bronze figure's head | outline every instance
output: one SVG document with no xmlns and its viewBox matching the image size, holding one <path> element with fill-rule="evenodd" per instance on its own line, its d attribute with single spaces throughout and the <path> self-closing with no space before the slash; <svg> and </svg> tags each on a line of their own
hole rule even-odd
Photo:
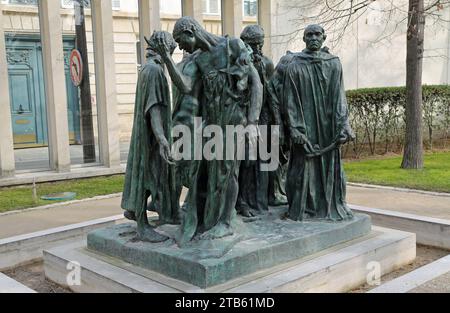
<svg viewBox="0 0 450 313">
<path fill-rule="evenodd" d="M 177 46 L 177 44 L 172 36 L 169 32 L 163 31 L 154 31 L 154 32 L 150 38 L 151 39 L 144 38 L 148 45 L 147 49 L 148 53 L 148 54 L 153 55 L 157 54 L 158 48 L 158 39 L 161 35 L 164 40 L 165 45 L 169 48 L 170 54 L 173 54 Z"/>
<path fill-rule="evenodd" d="M 262 55 L 262 49 L 264 45 L 264 38 L 265 36 L 264 31 L 262 27 L 258 25 L 249 25 L 247 26 L 246 26 L 241 34 L 240 38 L 247 44 L 252 48 L 254 54 Z"/>
<path fill-rule="evenodd" d="M 325 33 L 325 31 L 322 26 L 315 24 L 306 27 L 303 39 L 306 44 L 307 49 L 311 51 L 315 52 L 320 50 L 327 37 Z"/>
</svg>

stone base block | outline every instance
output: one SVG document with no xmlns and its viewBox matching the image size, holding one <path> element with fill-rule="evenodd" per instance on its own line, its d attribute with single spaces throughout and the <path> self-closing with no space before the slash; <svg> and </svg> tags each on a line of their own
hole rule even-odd
<svg viewBox="0 0 450 313">
<path fill-rule="evenodd" d="M 375 267 L 369 264 L 376 264 L 383 275 L 412 262 L 416 255 L 416 243 L 415 234 L 383 228 L 374 227 L 370 234 L 332 247 L 311 255 L 303 257 L 249 274 L 240 276 L 225 283 L 207 288 L 202 288 L 123 261 L 112 257 L 94 253 L 86 249 L 86 243 L 81 241 L 76 244 L 68 245 L 44 251 L 44 261 L 46 277 L 77 292 L 138 292 L 151 293 L 184 292 L 188 293 L 203 292 L 261 293 L 266 292 L 346 292 L 365 283 L 369 274 Z M 67 267 L 69 262 L 80 265 L 81 285 L 68 285 L 67 276 L 75 270 L 73 266 Z"/>
<path fill-rule="evenodd" d="M 370 216 L 360 214 L 356 215 L 352 220 L 343 222 L 314 221 L 298 222 L 279 218 L 286 212 L 279 208 L 255 221 L 239 225 L 238 218 L 235 235 L 213 240 L 193 240 L 187 247 L 179 248 L 173 239 L 157 244 L 146 243 L 136 240 L 136 227 L 134 223 L 113 226 L 93 231 L 88 235 L 87 244 L 89 250 L 100 254 L 107 255 L 143 268 L 157 272 L 202 288 L 208 288 L 249 274 L 304 257 L 345 242 L 370 234 L 371 226 Z M 172 238 L 177 234 L 178 226 L 166 225 L 157 229 Z"/>
</svg>

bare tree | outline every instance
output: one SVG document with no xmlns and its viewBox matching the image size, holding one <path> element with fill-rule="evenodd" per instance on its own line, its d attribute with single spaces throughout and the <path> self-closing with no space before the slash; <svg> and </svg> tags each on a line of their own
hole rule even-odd
<svg viewBox="0 0 450 313">
<path fill-rule="evenodd" d="M 419 169 L 423 168 L 423 137 L 422 128 L 423 124 L 422 117 L 422 67 L 423 63 L 425 15 L 424 14 L 424 0 L 409 0 L 407 39 L 406 81 L 406 106 L 405 110 L 406 118 L 405 146 L 402 164 L 402 168 L 409 169 Z"/>
<path fill-rule="evenodd" d="M 334 46 L 340 43 L 343 38 L 357 20 L 368 11 L 372 9 L 372 4 L 376 2 L 384 4 L 378 10 L 384 17 L 385 25 L 384 31 L 380 33 L 376 41 L 380 41 L 388 39 L 397 31 L 399 27 L 406 26 L 407 49 L 406 70 L 406 88 L 407 92 L 406 115 L 406 127 L 405 144 L 402 168 L 413 169 L 423 169 L 422 101 L 422 67 L 424 55 L 424 43 L 425 19 L 430 20 L 431 24 L 448 23 L 439 12 L 450 4 L 450 0 L 408 0 L 408 7 L 404 6 L 397 0 L 302 0 L 288 2 L 287 6 L 289 10 L 296 10 L 297 18 L 293 21 L 297 28 L 290 33 L 281 35 L 285 40 L 290 41 L 302 35 L 305 26 L 311 23 L 317 23 L 323 25 L 331 38 L 330 43 Z"/>
</svg>

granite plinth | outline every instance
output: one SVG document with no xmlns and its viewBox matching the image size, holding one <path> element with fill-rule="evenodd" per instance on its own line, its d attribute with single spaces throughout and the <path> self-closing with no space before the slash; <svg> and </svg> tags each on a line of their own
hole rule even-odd
<svg viewBox="0 0 450 313">
<path fill-rule="evenodd" d="M 195 240 L 187 247 L 179 248 L 173 239 L 160 243 L 155 244 L 136 241 L 136 229 L 134 223 L 118 225 L 91 232 L 88 236 L 87 246 L 90 251 L 110 256 L 143 268 L 204 288 L 224 283 L 232 279 L 246 275 L 306 256 L 345 242 L 367 235 L 371 230 L 371 221 L 369 215 L 357 214 L 352 220 L 341 222 L 315 221 L 298 222 L 280 219 L 284 210 L 274 210 L 252 223 L 238 223 L 236 235 L 211 241 Z M 157 230 L 175 239 L 176 226 L 165 225 L 158 228 Z"/>
</svg>

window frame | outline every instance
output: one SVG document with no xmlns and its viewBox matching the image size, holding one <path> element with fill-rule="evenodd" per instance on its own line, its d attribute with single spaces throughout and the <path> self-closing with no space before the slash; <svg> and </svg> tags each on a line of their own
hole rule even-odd
<svg viewBox="0 0 450 313">
<path fill-rule="evenodd" d="M 15 0 L 1 0 L 0 2 L 1 4 L 10 5 L 14 5 L 33 6 L 37 6 L 38 4 L 38 0 L 32 0 L 30 1 L 35 1 L 35 3 L 13 3 L 11 2 Z M 112 4 L 113 10 L 117 11 L 121 9 L 121 0 L 111 0 L 112 2 Z M 62 0 L 60 2 L 61 4 L 61 8 L 68 9 L 73 9 L 73 3 L 71 4 L 66 4 L 64 0 Z"/>
</svg>

